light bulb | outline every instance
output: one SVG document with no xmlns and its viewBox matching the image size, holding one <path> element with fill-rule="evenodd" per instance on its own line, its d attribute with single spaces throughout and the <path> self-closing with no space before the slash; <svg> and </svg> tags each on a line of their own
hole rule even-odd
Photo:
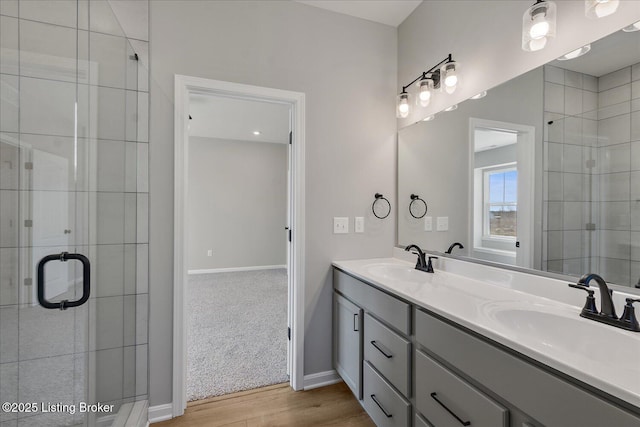
<svg viewBox="0 0 640 427">
<path fill-rule="evenodd" d="M 590 18 L 600 18 L 611 15 L 617 11 L 619 4 L 619 0 L 585 0 L 585 15 Z"/>
<path fill-rule="evenodd" d="M 529 50 L 531 51 L 535 51 L 543 49 L 546 45 L 547 41 L 547 37 L 543 37 L 543 38 L 531 40 L 529 43 Z"/>
<path fill-rule="evenodd" d="M 549 23 L 541 13 L 534 18 L 534 23 L 530 29 L 529 32 L 530 37 L 534 40 L 540 39 L 544 37 L 548 34 L 550 27 Z"/>
<path fill-rule="evenodd" d="M 406 118 L 408 115 L 410 110 L 409 101 L 409 94 L 405 92 L 404 92 L 399 95 L 398 96 L 397 113 L 397 117 L 400 118 Z"/>
<path fill-rule="evenodd" d="M 429 103 L 432 96 L 433 80 L 424 78 L 418 82 L 419 90 L 417 100 L 422 107 L 426 107 Z"/>
</svg>

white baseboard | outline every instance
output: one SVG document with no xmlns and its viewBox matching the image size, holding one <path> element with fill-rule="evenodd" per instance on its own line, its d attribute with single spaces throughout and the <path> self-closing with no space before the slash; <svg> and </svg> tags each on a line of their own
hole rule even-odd
<svg viewBox="0 0 640 427">
<path fill-rule="evenodd" d="M 206 274 L 228 272 L 255 271 L 260 270 L 286 269 L 286 265 L 268 265 L 264 266 L 259 266 L 237 267 L 226 268 L 206 269 L 202 269 L 188 270 L 188 275 Z"/>
<path fill-rule="evenodd" d="M 172 403 L 167 403 L 169 404 L 158 405 L 151 407 L 149 407 L 148 412 L 148 418 L 150 424 L 167 420 L 171 419 L 173 416 L 173 407 Z"/>
<path fill-rule="evenodd" d="M 329 371 L 321 372 L 304 376 L 304 391 L 309 390 L 330 385 L 338 383 L 342 381 L 341 377 L 338 374 L 334 369 Z"/>
</svg>

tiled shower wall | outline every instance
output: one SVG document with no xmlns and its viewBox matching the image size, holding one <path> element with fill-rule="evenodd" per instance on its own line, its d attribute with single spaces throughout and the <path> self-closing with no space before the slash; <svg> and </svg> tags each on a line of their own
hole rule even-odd
<svg viewBox="0 0 640 427">
<path fill-rule="evenodd" d="M 575 275 L 593 272 L 601 274 L 606 280 L 622 285 L 634 286 L 640 276 L 640 170 L 640 65 L 634 65 L 599 77 L 595 77 L 551 66 L 545 66 L 545 171 L 543 245 L 543 270 Z"/>
<path fill-rule="evenodd" d="M 97 401 L 116 404 L 116 412 L 122 403 L 147 398 L 148 230 L 148 21 L 141 22 L 134 38 L 127 37 L 109 3 L 102 0 L 0 0 L 0 402 L 62 402 Z M 43 255 L 65 250 L 86 254 L 92 262 L 92 292 L 90 301 L 82 307 L 65 311 L 45 310 L 34 304 L 35 264 Z M 37 206 L 43 219 L 56 213 L 47 211 L 48 197 L 66 201 L 69 218 L 69 242 L 64 246 L 35 244 Z M 58 425 L 81 421 L 82 417 L 23 414 L 0 414 L 1 427 L 21 425 Z M 45 172 L 55 158 L 65 166 Z M 147 0 L 133 2 L 149 9 Z M 25 226 L 32 219 L 32 229 Z M 69 172 L 60 176 L 59 169 Z"/>
</svg>

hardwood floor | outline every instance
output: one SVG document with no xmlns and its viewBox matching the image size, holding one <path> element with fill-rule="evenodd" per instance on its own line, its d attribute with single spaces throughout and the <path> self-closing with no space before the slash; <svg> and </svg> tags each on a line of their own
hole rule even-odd
<svg viewBox="0 0 640 427">
<path fill-rule="evenodd" d="M 333 426 L 376 427 L 346 385 L 342 382 L 337 384 L 308 391 L 294 392 L 286 383 L 189 403 L 184 416 L 152 425 L 155 427 L 215 426 L 236 427 L 291 426 Z"/>
</svg>

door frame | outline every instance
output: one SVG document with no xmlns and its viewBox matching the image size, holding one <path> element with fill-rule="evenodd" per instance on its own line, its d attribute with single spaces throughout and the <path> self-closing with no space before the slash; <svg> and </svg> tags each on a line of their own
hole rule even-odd
<svg viewBox="0 0 640 427">
<path fill-rule="evenodd" d="M 534 218 L 533 209 L 535 205 L 534 171 L 535 161 L 535 145 L 536 139 L 534 126 L 476 118 L 471 117 L 469 121 L 469 187 L 469 210 L 468 225 L 469 234 L 468 238 L 471 246 L 470 253 L 474 250 L 475 226 L 474 221 L 475 207 L 474 198 L 475 192 L 474 188 L 475 174 L 474 162 L 475 144 L 475 132 L 477 128 L 488 129 L 505 130 L 517 132 L 518 138 L 517 144 L 518 190 L 518 223 L 524 225 L 518 228 L 518 235 L 517 240 L 522 243 L 516 253 L 516 266 L 526 268 L 533 268 L 534 262 Z M 526 190 L 526 196 L 522 196 L 520 189 Z"/>
<path fill-rule="evenodd" d="M 290 105 L 292 114 L 291 126 L 293 134 L 291 152 L 291 218 L 289 226 L 292 231 L 292 240 L 289 247 L 292 253 L 289 267 L 289 310 L 291 314 L 291 339 L 289 343 L 289 362 L 291 367 L 290 386 L 297 391 L 304 388 L 304 340 L 305 226 L 305 94 L 303 93 L 175 74 L 174 138 L 175 145 L 174 176 L 174 238 L 173 369 L 173 393 L 172 412 L 173 418 L 182 415 L 186 407 L 187 327 L 185 312 L 187 274 L 186 221 L 187 216 L 188 162 L 188 130 L 189 98 L 190 94 L 199 94 L 231 97 Z M 287 331 L 283 331 L 283 338 Z"/>
</svg>

